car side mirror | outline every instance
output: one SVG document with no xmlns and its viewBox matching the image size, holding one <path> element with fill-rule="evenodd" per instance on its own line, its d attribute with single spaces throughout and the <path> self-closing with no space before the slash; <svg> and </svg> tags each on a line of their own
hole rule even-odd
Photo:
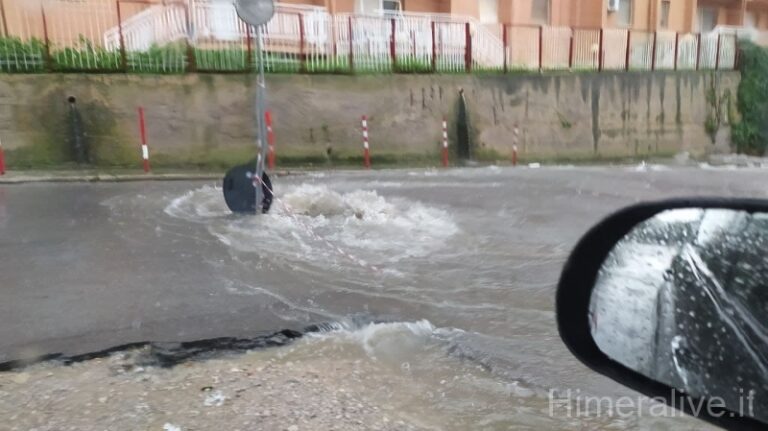
<svg viewBox="0 0 768 431">
<path fill-rule="evenodd" d="M 572 353 L 588 367 L 622 384 L 684 412 L 728 429 L 764 429 L 768 427 L 768 252 L 768 200 L 700 199 L 666 201 L 636 205 L 617 212 L 594 227 L 580 240 L 565 265 L 557 290 L 556 311 L 560 336 Z"/>
</svg>

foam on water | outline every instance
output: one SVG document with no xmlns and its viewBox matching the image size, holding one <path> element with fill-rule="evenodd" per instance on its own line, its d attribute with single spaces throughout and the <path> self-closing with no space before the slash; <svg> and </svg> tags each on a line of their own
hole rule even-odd
<svg viewBox="0 0 768 431">
<path fill-rule="evenodd" d="M 224 244 L 236 251 L 257 253 L 266 258 L 275 257 L 334 265 L 345 257 L 339 249 L 371 264 L 379 265 L 398 262 L 404 259 L 425 256 L 443 247 L 448 239 L 459 231 L 448 212 L 403 199 L 387 199 L 373 191 L 357 190 L 341 194 L 323 185 L 301 184 L 287 189 L 273 205 L 271 213 L 261 217 L 232 216 L 224 203 L 221 188 L 205 186 L 173 199 L 165 209 L 165 213 L 173 217 L 206 224 L 210 232 Z"/>
<path fill-rule="evenodd" d="M 649 164 L 643 161 L 636 166 L 632 168 L 627 169 L 635 172 L 666 171 L 670 169 L 666 166 L 658 164 Z"/>
<path fill-rule="evenodd" d="M 223 217 L 231 214 L 224 201 L 223 196 L 223 190 L 219 187 L 206 185 L 202 187 L 188 192 L 183 195 L 173 199 L 165 208 L 165 213 L 174 217 L 196 222 L 203 222 L 208 219 L 218 217 Z"/>
<path fill-rule="evenodd" d="M 308 334 L 306 338 L 357 344 L 361 346 L 368 355 L 373 358 L 384 357 L 408 357 L 415 351 L 423 349 L 439 332 L 448 330 L 439 330 L 426 320 L 411 322 L 393 322 L 360 324 L 352 322 L 343 322 L 330 324 L 327 331 Z"/>
</svg>

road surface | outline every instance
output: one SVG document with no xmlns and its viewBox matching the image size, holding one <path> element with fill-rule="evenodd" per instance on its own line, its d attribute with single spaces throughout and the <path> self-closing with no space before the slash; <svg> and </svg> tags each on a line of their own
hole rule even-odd
<svg viewBox="0 0 768 431">
<path fill-rule="evenodd" d="M 229 215 L 216 181 L 179 182 L 81 183 L 0 185 L 0 361 L 57 352 L 76 355 L 135 341 L 184 341 L 226 336 L 248 337 L 282 329 L 299 329 L 321 322 L 357 341 L 367 355 L 406 373 L 420 373 L 436 387 L 465 366 L 478 367 L 486 376 L 463 385 L 453 403 L 437 404 L 470 424 L 489 413 L 481 408 L 473 414 L 474 402 L 515 407 L 495 419 L 499 424 L 535 424 L 549 393 L 578 387 L 588 393 L 616 396 L 629 392 L 577 364 L 559 340 L 554 323 L 554 289 L 567 254 L 585 230 L 612 211 L 639 201 L 692 195 L 766 197 L 768 170 L 649 166 L 610 167 L 479 168 L 471 169 L 312 173 L 275 179 L 277 198 L 271 214 L 259 218 Z M 318 349 L 318 353 L 334 358 L 335 349 Z"/>
</svg>

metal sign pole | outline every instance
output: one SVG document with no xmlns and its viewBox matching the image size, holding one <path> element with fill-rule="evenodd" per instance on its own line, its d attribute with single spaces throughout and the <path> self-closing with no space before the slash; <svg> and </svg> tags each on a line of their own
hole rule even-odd
<svg viewBox="0 0 768 431">
<path fill-rule="evenodd" d="M 264 196 L 262 182 L 267 147 L 266 142 L 267 133 L 265 121 L 266 103 L 266 87 L 264 71 L 263 38 L 262 40 L 262 25 L 256 26 L 257 54 L 259 73 L 257 81 L 256 102 L 256 111 L 258 131 L 257 145 L 258 153 L 256 163 L 256 175 L 254 182 L 256 198 L 255 205 L 255 213 L 259 215 L 262 211 L 262 203 Z"/>
<path fill-rule="evenodd" d="M 234 0 L 235 9 L 239 18 L 249 26 L 253 26 L 256 30 L 258 73 L 255 96 L 255 110 L 257 130 L 257 155 L 255 164 L 253 168 L 248 164 L 234 167 L 227 172 L 224 181 L 224 194 L 228 207 L 234 212 L 250 212 L 252 204 L 255 214 L 261 214 L 264 209 L 265 188 L 264 181 L 264 167 L 267 153 L 268 143 L 267 125 L 265 117 L 266 109 L 266 85 L 264 73 L 264 49 L 263 32 L 267 29 L 263 27 L 273 18 L 275 11 L 274 0 Z M 251 203 L 251 197 L 255 197 L 255 202 Z M 250 171 L 254 168 L 255 172 Z"/>
</svg>

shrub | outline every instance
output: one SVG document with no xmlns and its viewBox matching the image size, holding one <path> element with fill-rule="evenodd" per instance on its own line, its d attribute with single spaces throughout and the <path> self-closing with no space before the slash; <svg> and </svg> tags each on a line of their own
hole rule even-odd
<svg viewBox="0 0 768 431">
<path fill-rule="evenodd" d="M 732 140 L 738 153 L 763 156 L 768 146 L 768 50 L 748 42 L 742 42 L 740 53 L 740 62 L 741 80 L 738 90 L 738 107 L 742 117 L 742 121 L 732 127 Z"/>
</svg>

